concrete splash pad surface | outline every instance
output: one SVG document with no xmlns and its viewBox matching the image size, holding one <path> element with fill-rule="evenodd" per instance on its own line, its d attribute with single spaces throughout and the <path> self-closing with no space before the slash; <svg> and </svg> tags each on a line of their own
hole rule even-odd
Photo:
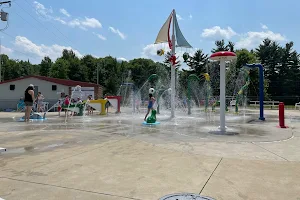
<svg viewBox="0 0 300 200">
<path fill-rule="evenodd" d="M 0 113 L 0 147 L 6 147 L 8 152 L 0 154 L 0 198 L 9 199 L 62 199 L 157 199 L 168 194 L 183 192 L 200 193 L 204 196 L 210 196 L 216 199 L 265 199 L 284 198 L 295 199 L 300 198 L 299 192 L 300 156 L 300 134 L 294 129 L 276 129 L 277 122 L 275 117 L 264 123 L 254 120 L 255 116 L 250 115 L 244 118 L 228 117 L 228 128 L 239 134 L 231 135 L 218 135 L 207 133 L 218 126 L 218 121 L 214 117 L 180 116 L 174 119 L 170 120 L 167 115 L 158 115 L 160 125 L 153 127 L 147 127 L 140 125 L 144 115 L 121 114 L 121 115 L 75 117 L 70 119 L 65 123 L 64 118 L 49 114 L 48 121 L 41 123 L 34 122 L 29 125 L 21 122 L 16 122 L 12 119 L 13 113 L 5 114 Z M 300 125 L 294 119 L 293 124 L 295 128 Z"/>
</svg>

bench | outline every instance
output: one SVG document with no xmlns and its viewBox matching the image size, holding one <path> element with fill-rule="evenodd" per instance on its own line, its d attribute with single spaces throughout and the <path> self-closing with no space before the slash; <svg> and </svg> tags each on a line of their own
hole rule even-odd
<svg viewBox="0 0 300 200">
<path fill-rule="evenodd" d="M 270 107 L 272 110 L 274 107 L 278 107 L 280 102 L 278 101 L 263 101 L 264 105 L 264 107 Z M 259 107 L 260 103 L 260 101 L 250 101 L 250 106 Z"/>
<path fill-rule="evenodd" d="M 297 109 L 297 107 L 300 107 L 300 101 L 299 103 L 295 103 L 295 109 Z"/>
<path fill-rule="evenodd" d="M 44 112 L 48 111 L 49 103 L 50 102 L 42 102 L 42 106 L 41 107 L 43 111 Z M 40 112 L 37 110 L 38 106 L 37 103 L 34 103 L 33 108 L 36 112 Z"/>
<path fill-rule="evenodd" d="M 236 100 L 231 100 L 230 102 L 230 106 L 235 106 L 236 104 Z"/>
<path fill-rule="evenodd" d="M 230 110 L 231 108 L 236 106 L 236 100 L 231 100 L 230 103 Z"/>
</svg>

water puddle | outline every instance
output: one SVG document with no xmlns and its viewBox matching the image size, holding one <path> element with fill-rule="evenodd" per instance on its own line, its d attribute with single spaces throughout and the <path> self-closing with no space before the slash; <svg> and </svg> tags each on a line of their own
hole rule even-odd
<svg viewBox="0 0 300 200">
<path fill-rule="evenodd" d="M 59 147 L 64 145 L 64 143 L 59 143 L 61 144 L 53 144 L 46 146 L 42 148 L 41 149 L 41 150 L 45 150 L 53 148 Z"/>
<path fill-rule="evenodd" d="M 31 146 L 26 146 L 28 147 L 16 148 L 11 148 L 13 149 L 8 148 L 5 152 L 2 153 L 4 154 L 20 154 L 33 152 L 34 150 L 38 149 L 38 148 Z"/>
<path fill-rule="evenodd" d="M 49 150 L 52 149 L 63 146 L 66 143 L 59 143 L 57 144 L 52 144 L 45 146 L 41 147 L 37 147 L 29 146 L 18 148 L 7 148 L 7 150 L 2 154 L 19 154 L 30 153 L 35 152 L 40 150 L 41 151 Z"/>
</svg>

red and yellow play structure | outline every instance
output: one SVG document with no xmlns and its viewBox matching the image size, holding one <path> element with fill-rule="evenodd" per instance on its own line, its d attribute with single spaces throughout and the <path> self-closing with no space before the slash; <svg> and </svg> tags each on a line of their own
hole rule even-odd
<svg viewBox="0 0 300 200">
<path fill-rule="evenodd" d="M 112 106 L 116 109 L 116 113 L 120 113 L 120 108 L 121 98 L 123 97 L 119 96 L 107 96 L 107 98 L 106 99 L 102 99 L 86 101 L 86 104 L 90 106 L 96 110 L 100 112 L 100 115 L 106 115 L 106 111 L 105 106 L 108 101 L 109 101 Z"/>
</svg>

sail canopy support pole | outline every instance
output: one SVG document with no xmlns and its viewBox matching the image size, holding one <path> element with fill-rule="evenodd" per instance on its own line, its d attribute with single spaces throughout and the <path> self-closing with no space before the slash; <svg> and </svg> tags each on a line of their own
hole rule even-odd
<svg viewBox="0 0 300 200">
<path fill-rule="evenodd" d="M 172 12 L 169 16 L 167 20 L 163 25 L 160 30 L 155 41 L 155 44 L 162 43 L 168 43 L 171 50 L 170 65 L 171 63 L 171 114 L 171 118 L 175 118 L 175 107 L 176 85 L 176 66 L 177 62 L 176 61 L 175 49 L 177 45 L 177 47 L 192 48 L 192 47 L 187 41 L 180 30 L 176 15 L 175 9 L 174 8 Z M 170 39 L 170 34 L 171 22 L 172 24 L 172 35 Z"/>
<path fill-rule="evenodd" d="M 175 116 L 175 93 L 176 95 L 175 80 L 176 75 L 175 66 L 176 68 L 175 63 L 172 63 L 171 70 L 171 118 L 174 118 Z M 175 10 L 174 9 L 172 13 L 173 15 L 173 22 L 172 27 L 173 25 L 172 32 L 172 52 L 171 50 L 172 56 L 175 56 L 175 48 L 176 44 L 175 37 L 175 25 L 174 20 L 176 16 Z"/>
</svg>

